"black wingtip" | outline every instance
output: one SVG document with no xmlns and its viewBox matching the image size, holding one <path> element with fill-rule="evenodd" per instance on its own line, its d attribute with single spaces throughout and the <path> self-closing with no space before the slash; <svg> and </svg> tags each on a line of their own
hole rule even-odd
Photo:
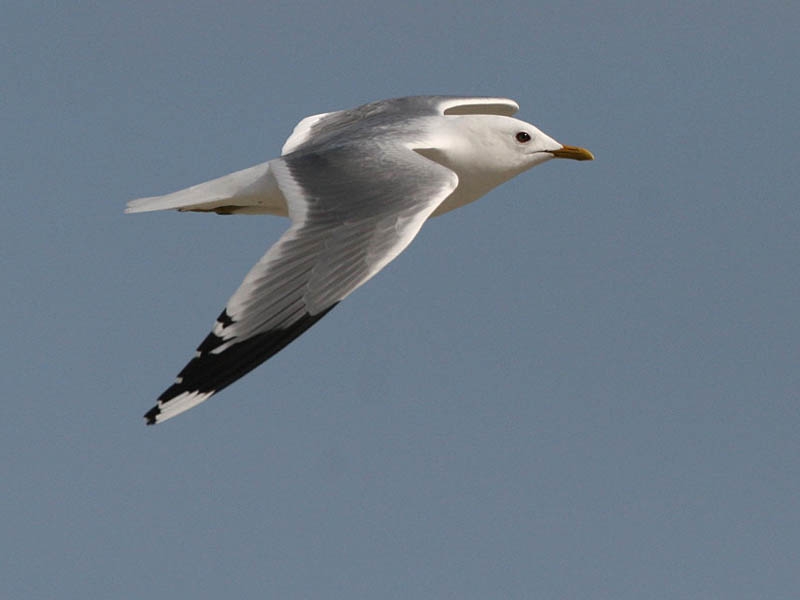
<svg viewBox="0 0 800 600">
<path fill-rule="evenodd" d="M 151 425 L 155 425 L 157 422 L 156 416 L 160 414 L 160 408 L 157 406 L 155 406 L 147 412 L 144 416 L 146 420 L 146 425 L 150 426 Z"/>
<path fill-rule="evenodd" d="M 148 411 L 144 416 L 147 425 L 154 425 L 158 423 L 157 417 L 162 413 L 160 406 L 173 406 L 169 402 L 184 394 L 201 395 L 203 397 L 187 404 L 177 411 L 170 412 L 168 418 L 187 410 L 229 385 L 264 362 L 282 349 L 308 329 L 339 303 L 335 303 L 314 315 L 307 313 L 297 319 L 287 327 L 267 331 L 237 342 L 219 353 L 212 352 L 227 342 L 212 331 L 198 347 L 197 355 L 187 364 L 179 374 L 175 383 L 165 390 L 158 398 L 158 404 Z M 235 322 L 224 310 L 216 321 L 224 327 L 231 325 Z"/>
</svg>

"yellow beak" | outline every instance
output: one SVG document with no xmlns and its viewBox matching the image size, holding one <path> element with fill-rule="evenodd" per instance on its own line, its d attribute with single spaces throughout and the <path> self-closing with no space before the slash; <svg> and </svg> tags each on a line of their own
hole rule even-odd
<svg viewBox="0 0 800 600">
<path fill-rule="evenodd" d="M 586 149 L 574 146 L 563 145 L 561 149 L 553 151 L 548 151 L 557 158 L 564 158 L 582 161 L 585 160 L 593 160 L 594 158 L 593 154 Z"/>
</svg>

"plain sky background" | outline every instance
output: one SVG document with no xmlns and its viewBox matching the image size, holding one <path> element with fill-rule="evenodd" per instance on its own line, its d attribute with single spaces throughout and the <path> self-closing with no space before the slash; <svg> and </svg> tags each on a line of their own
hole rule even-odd
<svg viewBox="0 0 800 600">
<path fill-rule="evenodd" d="M 7 2 L 0 23 L 0 220 L 3 394 L 0 424 L 0 598 L 284 598 L 787 599 L 800 597 L 800 296 L 799 119 L 800 7 L 796 2 L 47 2 Z M 122 215 L 126 200 L 179 189 L 275 157 L 298 119 L 387 97 L 432 93 L 508 96 L 521 104 L 520 115 L 560 141 L 592 149 L 596 162 L 553 161 L 520 176 L 471 206 L 428 223 L 405 253 L 286 350 L 214 399 L 163 425 L 147 429 L 141 417 L 184 364 L 246 272 L 288 225 L 280 218 L 161 213 Z"/>
</svg>

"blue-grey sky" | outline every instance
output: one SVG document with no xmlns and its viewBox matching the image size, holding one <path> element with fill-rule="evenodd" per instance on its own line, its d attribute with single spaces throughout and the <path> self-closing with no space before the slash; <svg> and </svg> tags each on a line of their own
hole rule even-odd
<svg viewBox="0 0 800 600">
<path fill-rule="evenodd" d="M 677 599 L 796 598 L 800 593 L 800 324 L 800 247 L 798 89 L 800 9 L 795 2 L 500 2 L 489 3 L 245 2 L 11 2 L 0 21 L 0 157 L 3 394 L 0 436 L 0 598 L 510 598 Z M 287 226 L 285 219 L 166 213 L 122 215 L 126 200 L 171 191 L 275 157 L 299 118 L 387 97 L 430 93 L 508 96 L 521 104 L 520 115 L 560 141 L 592 149 L 595 162 L 553 161 L 507 183 L 475 204 L 428 223 L 405 253 L 285 351 L 208 402 L 163 425 L 147 429 L 141 417 L 186 361 L 248 269 Z"/>
</svg>

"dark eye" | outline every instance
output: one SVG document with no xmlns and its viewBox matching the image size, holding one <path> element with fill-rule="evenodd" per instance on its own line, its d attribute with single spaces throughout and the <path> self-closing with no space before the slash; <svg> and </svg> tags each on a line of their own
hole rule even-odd
<svg viewBox="0 0 800 600">
<path fill-rule="evenodd" d="M 530 142 L 531 138 L 530 134 L 524 131 L 520 131 L 515 136 L 517 141 L 521 143 L 525 143 Z"/>
</svg>

